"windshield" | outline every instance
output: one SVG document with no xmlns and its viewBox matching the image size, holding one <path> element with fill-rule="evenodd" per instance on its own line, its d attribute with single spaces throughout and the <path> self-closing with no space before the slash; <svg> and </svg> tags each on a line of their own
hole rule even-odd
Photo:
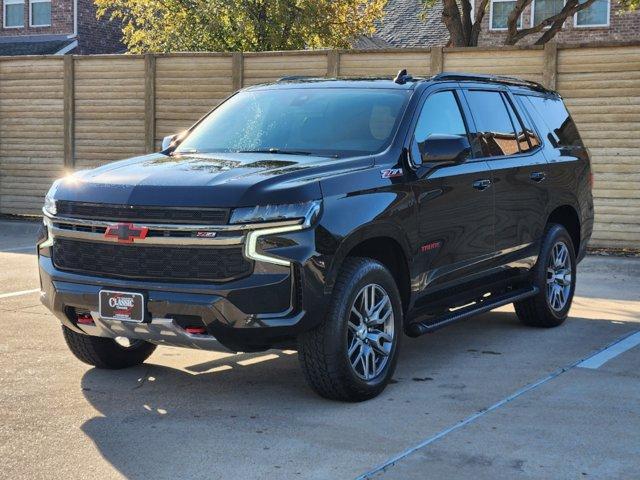
<svg viewBox="0 0 640 480">
<path fill-rule="evenodd" d="M 253 152 L 291 153 L 330 156 L 341 156 L 364 155 L 378 152 L 387 147 L 395 131 L 408 96 L 408 92 L 378 89 L 310 88 L 291 88 L 240 92 L 221 105 L 203 120 L 176 149 L 175 154 L 226 152 Z"/>
</svg>

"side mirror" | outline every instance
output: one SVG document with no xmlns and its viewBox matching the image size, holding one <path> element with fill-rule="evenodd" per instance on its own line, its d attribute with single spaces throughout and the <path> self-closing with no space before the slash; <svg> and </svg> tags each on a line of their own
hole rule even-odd
<svg viewBox="0 0 640 480">
<path fill-rule="evenodd" d="M 471 154 L 471 146 L 466 136 L 462 136 L 441 134 L 432 134 L 424 141 L 419 143 L 418 146 L 423 166 L 429 167 L 429 169 L 441 166 L 460 164 Z"/>
<path fill-rule="evenodd" d="M 173 134 L 175 135 L 165 136 L 162 141 L 162 151 L 163 151 L 170 147 L 171 144 L 177 139 L 179 135 L 177 134 Z"/>
</svg>

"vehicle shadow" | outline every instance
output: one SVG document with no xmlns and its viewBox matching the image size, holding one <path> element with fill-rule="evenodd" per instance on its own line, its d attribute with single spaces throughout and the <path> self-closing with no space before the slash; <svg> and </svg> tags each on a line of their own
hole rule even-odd
<svg viewBox="0 0 640 480">
<path fill-rule="evenodd" d="M 576 353 L 562 353 L 566 342 L 583 343 L 582 337 L 597 338 L 599 332 L 618 335 L 632 327 L 618 323 L 575 318 L 557 330 L 532 329 L 522 326 L 512 312 L 493 312 L 417 339 L 404 338 L 402 352 L 392 385 L 378 398 L 357 405 L 319 399 L 306 385 L 295 355 L 272 351 L 270 359 L 250 363 L 266 353 L 246 354 L 203 362 L 181 369 L 152 363 L 124 371 L 88 370 L 82 379 L 83 395 L 100 414 L 84 423 L 81 429 L 94 443 L 105 459 L 127 478 L 284 478 L 286 472 L 301 473 L 295 478 L 305 478 L 329 458 L 316 457 L 316 465 L 295 459 L 321 454 L 308 451 L 317 448 L 316 439 L 324 436 L 337 445 L 345 444 L 346 453 L 352 448 L 352 438 L 380 438 L 377 425 L 369 419 L 370 413 L 385 409 L 394 398 L 396 407 L 388 413 L 399 428 L 413 421 L 414 410 L 398 405 L 417 398 L 437 406 L 443 416 L 456 414 L 456 422 L 467 408 L 462 399 L 442 399 L 440 386 L 466 382 L 469 390 L 480 389 L 491 398 L 482 375 L 465 375 L 465 371 L 478 367 L 480 361 L 487 364 L 487 376 L 509 376 L 508 371 L 527 365 L 526 376 L 517 373 L 506 389 L 513 391 L 543 375 L 574 360 Z M 283 469 L 271 477 L 257 474 L 273 458 L 282 463 L 301 461 L 299 472 Z M 433 390 L 433 401 L 428 399 L 421 398 Z M 472 414 L 477 405 L 468 405 L 468 414 Z M 433 422 L 437 421 L 439 413 L 432 410 Z M 550 360 L 558 352 L 559 358 Z"/>
</svg>

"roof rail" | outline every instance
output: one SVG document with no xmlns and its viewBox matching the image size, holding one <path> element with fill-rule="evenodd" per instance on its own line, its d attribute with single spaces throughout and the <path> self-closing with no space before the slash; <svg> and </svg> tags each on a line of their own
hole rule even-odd
<svg viewBox="0 0 640 480">
<path fill-rule="evenodd" d="M 432 77 L 432 80 L 446 80 L 471 81 L 486 82 L 499 83 L 507 85 L 522 86 L 534 89 L 539 91 L 551 93 L 553 92 L 540 83 L 532 81 L 524 80 L 512 77 L 501 76 L 486 74 L 474 74 L 450 72 L 443 72 Z"/>
<path fill-rule="evenodd" d="M 277 80 L 278 82 L 289 81 L 303 80 L 308 79 L 313 79 L 318 77 L 299 75 L 289 75 L 291 76 L 286 76 L 282 77 Z"/>
</svg>

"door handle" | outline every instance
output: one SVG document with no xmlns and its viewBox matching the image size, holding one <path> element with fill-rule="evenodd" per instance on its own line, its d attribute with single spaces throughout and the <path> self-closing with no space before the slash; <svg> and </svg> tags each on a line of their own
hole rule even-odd
<svg viewBox="0 0 640 480">
<path fill-rule="evenodd" d="M 490 187 L 492 183 L 490 179 L 480 179 L 482 180 L 477 180 L 473 182 L 472 186 L 476 189 L 482 191 Z"/>
<path fill-rule="evenodd" d="M 541 182 L 546 179 L 546 173 L 544 172 L 534 172 L 530 174 L 530 179 L 535 182 Z"/>
</svg>

